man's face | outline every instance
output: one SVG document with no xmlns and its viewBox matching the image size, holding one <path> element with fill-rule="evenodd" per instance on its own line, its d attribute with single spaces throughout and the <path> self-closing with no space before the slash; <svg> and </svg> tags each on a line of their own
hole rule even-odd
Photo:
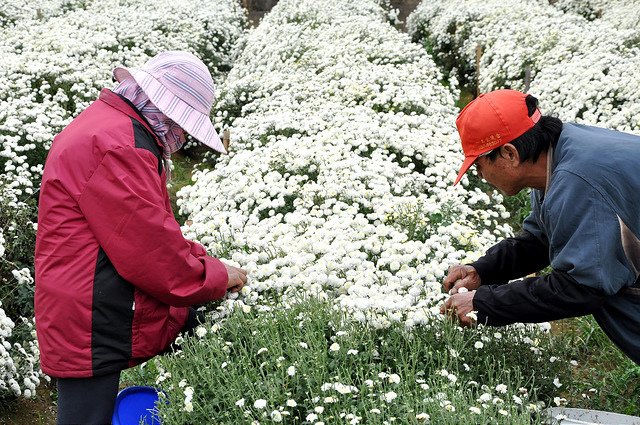
<svg viewBox="0 0 640 425">
<path fill-rule="evenodd" d="M 519 162 L 518 159 L 513 157 L 507 149 L 500 147 L 497 158 L 493 161 L 484 156 L 477 159 L 474 164 L 480 177 L 484 179 L 490 184 L 508 196 L 512 196 L 518 193 L 523 187 L 519 182 L 521 177 L 517 166 Z"/>
</svg>

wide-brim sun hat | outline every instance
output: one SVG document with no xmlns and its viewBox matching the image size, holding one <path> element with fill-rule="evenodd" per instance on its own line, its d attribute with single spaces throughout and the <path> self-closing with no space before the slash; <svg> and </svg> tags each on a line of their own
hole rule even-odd
<svg viewBox="0 0 640 425">
<path fill-rule="evenodd" d="M 159 110 L 176 123 L 186 132 L 203 144 L 221 153 L 227 152 L 210 118 L 211 110 L 215 101 L 215 86 L 209 70 L 201 60 L 189 52 L 177 51 L 168 51 L 159 54 L 150 59 L 141 68 L 125 67 L 118 67 L 113 70 L 113 76 L 119 83 L 131 76 Z"/>
<path fill-rule="evenodd" d="M 481 95 L 468 104 L 460 113 L 456 121 L 456 125 L 459 133 L 465 158 L 454 183 L 455 186 L 479 157 L 497 148 L 514 140 L 532 128 L 541 119 L 541 112 L 537 109 L 530 117 L 526 103 L 527 94 L 512 89 L 501 89 Z"/>
</svg>

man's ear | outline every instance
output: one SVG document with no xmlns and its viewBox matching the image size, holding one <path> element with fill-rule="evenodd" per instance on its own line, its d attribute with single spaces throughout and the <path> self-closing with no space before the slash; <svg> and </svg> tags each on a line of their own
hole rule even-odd
<svg viewBox="0 0 640 425">
<path fill-rule="evenodd" d="M 506 145 L 501 146 L 501 150 L 500 153 L 503 158 L 515 164 L 519 164 L 520 162 L 519 153 L 515 147 L 510 143 L 504 144 Z"/>
</svg>

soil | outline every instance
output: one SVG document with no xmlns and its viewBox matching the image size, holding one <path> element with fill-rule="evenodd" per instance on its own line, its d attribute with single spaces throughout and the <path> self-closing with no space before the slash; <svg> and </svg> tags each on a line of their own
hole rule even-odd
<svg viewBox="0 0 640 425">
<path fill-rule="evenodd" d="M 399 10 L 398 19 L 400 21 L 397 28 L 403 31 L 407 31 L 406 24 L 406 19 L 413 11 L 422 0 L 391 0 L 392 7 Z"/>
<path fill-rule="evenodd" d="M 38 387 L 36 398 L 32 399 L 26 399 L 0 400 L 0 425 L 55 425 L 56 421 L 56 415 L 55 394 L 54 385 L 45 383 Z"/>
</svg>

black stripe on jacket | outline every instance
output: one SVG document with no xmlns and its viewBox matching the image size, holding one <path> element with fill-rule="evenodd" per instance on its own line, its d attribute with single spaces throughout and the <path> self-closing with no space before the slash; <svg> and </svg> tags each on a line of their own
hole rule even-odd
<svg viewBox="0 0 640 425">
<path fill-rule="evenodd" d="M 94 375 L 100 375 L 128 368 L 128 361 L 131 357 L 132 351 L 132 327 L 134 311 L 134 287 L 118 274 L 105 252 L 100 248 L 98 253 L 93 290 L 92 317 L 92 367 Z"/>
<path fill-rule="evenodd" d="M 127 368 L 132 354 L 132 328 L 134 312 L 135 289 L 133 285 L 120 276 L 102 248 L 100 248 L 98 253 L 94 279 L 92 311 L 92 368 L 94 376 L 106 374 Z M 144 126 L 135 119 L 131 119 L 132 123 L 136 148 L 148 150 L 158 159 L 158 172 L 160 176 L 163 168 L 162 152 L 154 138 Z"/>
</svg>

